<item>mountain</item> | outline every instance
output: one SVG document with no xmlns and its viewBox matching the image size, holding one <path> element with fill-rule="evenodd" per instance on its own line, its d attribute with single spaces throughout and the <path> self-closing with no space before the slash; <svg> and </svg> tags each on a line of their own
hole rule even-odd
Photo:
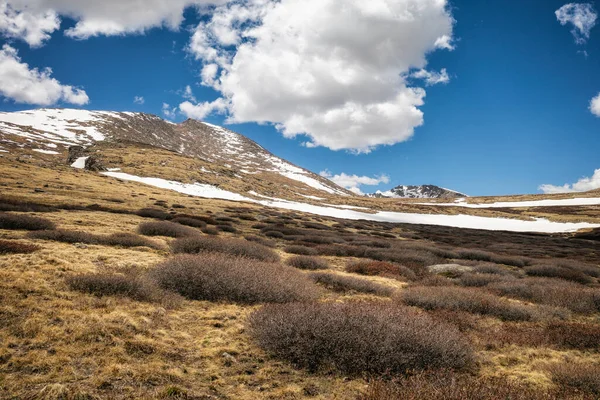
<svg viewBox="0 0 600 400">
<path fill-rule="evenodd" d="M 467 195 L 462 193 L 432 185 L 417 185 L 419 186 L 411 185 L 408 186 L 404 185 L 400 185 L 390 190 L 384 192 L 378 191 L 374 194 L 370 194 L 369 197 L 384 198 L 453 198 L 468 197 Z"/>
<path fill-rule="evenodd" d="M 287 194 L 286 198 L 301 196 L 307 198 L 333 195 L 354 196 L 351 192 L 320 176 L 277 157 L 253 141 L 228 129 L 191 119 L 179 124 L 166 121 L 157 116 L 143 113 L 95 111 L 64 109 L 39 109 L 28 111 L 9 113 L 0 113 L 0 154 L 9 153 L 25 154 L 28 158 L 60 159 L 59 155 L 70 156 L 70 161 L 74 161 L 73 154 L 84 155 L 103 162 L 95 162 L 95 169 L 101 168 L 102 163 L 115 169 L 128 166 L 147 176 L 157 168 L 162 168 L 163 178 L 197 181 L 217 185 L 228 185 L 239 190 L 243 188 L 271 196 Z M 188 177 L 181 177 L 181 171 L 170 170 L 178 176 L 168 176 L 168 166 L 176 164 L 173 160 L 173 154 L 199 161 L 194 163 L 177 160 L 188 166 Z M 169 153 L 154 153 L 152 158 L 145 155 L 136 159 L 130 159 L 147 147 L 165 150 Z M 164 155 L 164 159 L 157 165 L 156 158 Z M 124 152 L 124 146 L 130 149 Z M 256 186 L 262 186 L 262 192 Z"/>
</svg>

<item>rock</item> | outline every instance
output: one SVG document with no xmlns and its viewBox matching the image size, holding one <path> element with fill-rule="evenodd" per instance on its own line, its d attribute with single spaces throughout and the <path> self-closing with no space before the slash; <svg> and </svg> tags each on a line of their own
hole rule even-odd
<svg viewBox="0 0 600 400">
<path fill-rule="evenodd" d="M 469 266 L 465 266 L 458 264 L 440 264 L 436 265 L 428 266 L 427 269 L 432 273 L 440 274 L 449 273 L 455 273 L 459 274 L 462 273 L 471 272 L 475 269 Z"/>
<path fill-rule="evenodd" d="M 70 165 L 74 163 L 78 158 L 86 156 L 84 147 L 80 146 L 69 146 L 68 151 L 67 164 Z"/>
<path fill-rule="evenodd" d="M 106 171 L 106 169 L 100 161 L 94 156 L 89 156 L 85 162 L 85 170 L 92 171 Z"/>
</svg>

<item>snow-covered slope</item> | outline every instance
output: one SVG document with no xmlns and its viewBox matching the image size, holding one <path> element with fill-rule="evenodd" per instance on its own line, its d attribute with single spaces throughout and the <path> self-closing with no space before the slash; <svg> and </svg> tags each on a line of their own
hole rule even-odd
<svg viewBox="0 0 600 400">
<path fill-rule="evenodd" d="M 71 145 L 90 146 L 98 142 L 132 142 L 166 149 L 186 156 L 195 157 L 230 169 L 234 174 L 274 174 L 292 181 L 288 184 L 305 190 L 305 194 L 310 195 L 310 191 L 323 194 L 351 196 L 351 193 L 319 175 L 294 165 L 272 154 L 251 140 L 239 134 L 224 128 L 210 124 L 193 120 L 188 120 L 180 124 L 171 123 L 156 116 L 142 113 L 93 111 L 65 109 L 40 109 L 28 111 L 9 113 L 0 113 L 0 148 L 7 152 L 27 149 L 48 155 L 57 154 Z"/>
<path fill-rule="evenodd" d="M 369 195 L 370 197 L 387 198 L 445 198 L 468 197 L 467 195 L 448 189 L 443 188 L 433 185 L 421 185 L 417 186 L 411 185 L 407 186 L 405 185 L 401 185 L 385 192 L 377 191 L 376 193 Z"/>
</svg>

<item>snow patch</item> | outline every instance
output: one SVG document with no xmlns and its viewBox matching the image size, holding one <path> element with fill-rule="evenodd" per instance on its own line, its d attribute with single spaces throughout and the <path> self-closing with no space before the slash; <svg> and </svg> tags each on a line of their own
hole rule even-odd
<svg viewBox="0 0 600 400">
<path fill-rule="evenodd" d="M 53 155 L 58 155 L 61 153 L 54 151 L 47 150 L 41 149 L 32 149 L 32 151 L 44 154 Z"/>
<path fill-rule="evenodd" d="M 90 157 L 78 157 L 75 162 L 71 164 L 71 167 L 79 169 L 83 169 L 85 168 L 85 164 L 87 160 Z"/>
</svg>

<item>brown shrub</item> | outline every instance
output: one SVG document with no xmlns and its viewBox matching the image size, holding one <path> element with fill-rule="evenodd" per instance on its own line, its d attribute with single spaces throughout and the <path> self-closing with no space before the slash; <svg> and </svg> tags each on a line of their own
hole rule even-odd
<svg viewBox="0 0 600 400">
<path fill-rule="evenodd" d="M 168 213 L 162 210 L 150 208 L 144 208 L 137 211 L 136 214 L 137 215 L 141 217 L 148 218 L 152 218 L 162 220 L 166 220 L 171 218 L 172 216 Z"/>
<path fill-rule="evenodd" d="M 551 260 L 544 260 L 543 265 L 552 265 L 573 270 L 578 271 L 595 278 L 600 278 L 600 268 L 596 265 L 589 264 L 578 261 L 561 259 L 555 259 Z"/>
<path fill-rule="evenodd" d="M 264 246 L 275 248 L 277 244 L 273 241 L 257 236 L 253 235 L 252 235 L 248 235 L 244 237 L 247 241 L 254 242 L 255 242 Z"/>
<path fill-rule="evenodd" d="M 101 237 L 100 240 L 101 244 L 104 244 L 112 246 L 133 247 L 148 247 L 161 250 L 165 248 L 162 245 L 153 241 L 149 239 L 135 234 L 129 233 L 116 233 L 107 236 Z"/>
<path fill-rule="evenodd" d="M 260 346 L 275 356 L 312 371 L 334 368 L 344 373 L 353 375 L 365 373 L 380 374 L 397 374 L 412 369 L 441 368 L 463 368 L 473 364 L 474 356 L 470 345 L 454 327 L 434 321 L 427 316 L 408 309 L 389 304 L 379 303 L 315 303 L 307 304 L 268 305 L 251 314 L 248 320 L 250 334 Z"/>
<path fill-rule="evenodd" d="M 554 265 L 534 265 L 524 269 L 528 276 L 545 277 L 558 278 L 583 284 L 593 283 L 593 279 L 591 277 L 580 271 Z"/>
<path fill-rule="evenodd" d="M 370 383 L 369 388 L 365 394 L 360 396 L 357 400 L 473 400 L 490 400 L 494 399 L 517 400 L 554 400 L 559 398 L 556 394 L 512 380 L 477 376 L 457 373 L 451 370 L 426 371 L 395 379 L 394 381 L 375 381 Z"/>
<path fill-rule="evenodd" d="M 215 227 L 219 230 L 219 231 L 232 233 L 236 233 L 237 231 L 237 229 L 231 225 L 224 224 L 220 224 Z"/>
<path fill-rule="evenodd" d="M 380 261 L 362 260 L 364 261 L 352 261 L 347 264 L 346 268 L 346 272 L 369 276 L 382 276 L 396 278 L 403 277 L 409 280 L 416 280 L 417 278 L 416 274 L 410 269 L 401 265 Z"/>
<path fill-rule="evenodd" d="M 522 321 L 537 320 L 544 317 L 542 311 L 537 307 L 518 304 L 505 300 L 486 292 L 471 288 L 449 287 L 411 287 L 401 292 L 401 298 L 405 304 L 422 308 L 428 310 L 446 309 L 456 311 L 465 311 L 476 314 L 496 316 L 501 319 L 511 321 Z"/>
<path fill-rule="evenodd" d="M 280 260 L 279 255 L 269 248 L 261 245 L 260 244 L 237 239 L 223 239 L 208 237 L 190 237 L 175 240 L 171 245 L 174 253 L 184 253 L 193 254 L 210 252 L 223 253 L 235 256 L 250 258 L 262 261 L 275 262 Z"/>
<path fill-rule="evenodd" d="M 507 265 L 521 267 L 528 265 L 529 261 L 527 258 L 502 255 L 497 254 L 479 250 L 469 249 L 462 249 L 457 252 L 458 257 L 457 258 L 470 260 L 490 262 Z"/>
<path fill-rule="evenodd" d="M 0 255 L 9 254 L 27 254 L 32 253 L 42 248 L 38 246 L 29 244 L 18 241 L 14 241 L 4 240 L 0 239 Z"/>
<path fill-rule="evenodd" d="M 581 363 L 565 362 L 548 367 L 553 382 L 560 386 L 572 388 L 582 393 L 596 396 L 600 396 L 600 364 L 587 364 Z"/>
<path fill-rule="evenodd" d="M 504 267 L 491 263 L 480 264 L 475 266 L 474 269 L 475 272 L 483 274 L 492 274 L 510 276 L 518 276 L 519 274 L 512 271 Z"/>
<path fill-rule="evenodd" d="M 179 217 L 172 219 L 171 222 L 196 228 L 202 228 L 206 227 L 207 223 L 203 221 L 195 218 L 182 217 Z"/>
<path fill-rule="evenodd" d="M 278 231 L 265 231 L 263 234 L 267 237 L 279 239 L 283 239 L 285 235 L 282 232 Z"/>
<path fill-rule="evenodd" d="M 174 307 L 178 305 L 181 300 L 178 295 L 166 291 L 158 287 L 156 283 L 144 276 L 108 274 L 86 274 L 82 275 L 77 275 L 67 278 L 67 283 L 71 289 L 98 296 L 121 296 L 128 297 L 137 301 L 159 303 L 165 306 Z"/>
<path fill-rule="evenodd" d="M 47 219 L 21 214 L 13 214 L 0 212 L 0 229 L 13 230 L 26 230 L 31 231 L 50 230 L 55 228 L 55 224 Z"/>
<path fill-rule="evenodd" d="M 483 287 L 489 285 L 490 283 L 503 282 L 511 282 L 516 280 L 518 278 L 508 275 L 503 275 L 483 273 L 464 273 L 460 275 L 458 279 L 461 285 L 469 287 Z"/>
<path fill-rule="evenodd" d="M 328 262 L 319 257 L 309 256 L 303 256 L 299 255 L 290 258 L 286 260 L 286 264 L 299 269 L 308 270 L 323 270 L 329 268 Z"/>
<path fill-rule="evenodd" d="M 566 321 L 557 321 L 549 323 L 546 327 L 544 335 L 548 338 L 548 343 L 563 348 L 583 350 L 599 350 L 600 338 L 600 326 L 596 324 Z"/>
<path fill-rule="evenodd" d="M 317 283 L 322 285 L 331 290 L 338 292 L 355 292 L 378 295 L 379 296 L 391 296 L 394 292 L 393 288 L 375 283 L 365 279 L 324 272 L 316 272 L 309 275 L 311 279 Z"/>
<path fill-rule="evenodd" d="M 199 231 L 193 228 L 184 226 L 176 223 L 165 221 L 161 221 L 159 222 L 149 222 L 143 223 L 138 226 L 138 233 L 148 236 L 164 236 L 178 238 L 201 235 Z"/>
<path fill-rule="evenodd" d="M 304 246 L 295 245 L 285 246 L 284 251 L 287 253 L 300 255 L 311 256 L 319 254 L 318 251 L 312 248 Z"/>
<path fill-rule="evenodd" d="M 600 290 L 588 288 L 578 284 L 558 279 L 540 278 L 529 278 L 511 282 L 503 282 L 493 283 L 488 286 L 489 289 L 501 295 L 513 298 L 556 307 L 563 307 L 577 313 L 589 314 L 597 312 L 600 308 Z"/>
<path fill-rule="evenodd" d="M 219 230 L 213 227 L 207 226 L 203 228 L 201 230 L 204 234 L 215 236 L 219 235 Z"/>
<path fill-rule="evenodd" d="M 162 288 L 176 292 L 189 299 L 196 300 L 208 300 L 212 301 L 225 300 L 250 304 L 269 302 L 281 303 L 286 302 L 315 300 L 320 294 L 318 288 L 302 273 L 294 269 L 276 264 L 260 262 L 245 258 L 230 257 L 222 254 L 213 253 L 198 255 L 181 255 L 167 260 L 158 266 L 151 272 L 151 276 L 155 279 Z"/>
<path fill-rule="evenodd" d="M 94 244 L 101 244 L 102 239 L 100 235 L 95 235 L 81 231 L 70 231 L 57 229 L 59 230 L 48 230 L 32 232 L 29 232 L 27 237 L 35 239 L 55 241 L 73 244 L 75 243 Z"/>
</svg>

